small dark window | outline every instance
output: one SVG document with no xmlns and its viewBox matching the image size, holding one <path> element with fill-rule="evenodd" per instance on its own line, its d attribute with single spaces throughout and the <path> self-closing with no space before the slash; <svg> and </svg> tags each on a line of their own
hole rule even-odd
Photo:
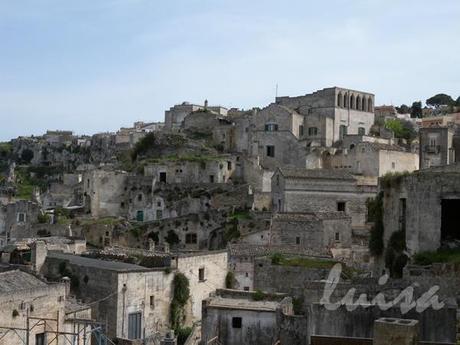
<svg viewBox="0 0 460 345">
<path fill-rule="evenodd" d="M 304 135 L 304 127 L 303 125 L 299 125 L 299 135 L 300 137 Z"/>
<path fill-rule="evenodd" d="M 210 183 L 214 183 L 214 175 L 210 175 L 209 177 L 209 181 Z"/>
<path fill-rule="evenodd" d="M 205 279 L 205 268 L 200 268 L 199 271 L 199 281 L 204 281 Z"/>
<path fill-rule="evenodd" d="M 266 124 L 265 127 L 265 131 L 271 132 L 278 131 L 278 124 Z"/>
<path fill-rule="evenodd" d="M 122 201 L 120 205 L 122 209 L 123 208 L 125 207 L 125 203 L 123 202 Z"/>
<path fill-rule="evenodd" d="M 35 344 L 38 345 L 45 345 L 45 335 L 44 333 L 40 333 L 35 335 Z"/>
<path fill-rule="evenodd" d="M 314 127 L 310 127 L 309 129 L 308 127 L 308 135 L 311 136 L 316 136 L 318 133 L 318 128 Z"/>
<path fill-rule="evenodd" d="M 245 286 L 244 289 L 244 291 L 249 291 L 250 290 L 248 286 Z"/>
<path fill-rule="evenodd" d="M 232 327 L 235 328 L 242 328 L 242 318 L 240 317 L 233 317 L 232 320 Z"/>
<path fill-rule="evenodd" d="M 365 128 L 363 127 L 359 127 L 358 130 L 358 135 L 362 136 L 365 135 Z"/>
<path fill-rule="evenodd" d="M 345 212 L 346 208 L 346 203 L 344 202 L 337 202 L 337 211 Z"/>
<path fill-rule="evenodd" d="M 186 244 L 196 244 L 197 242 L 197 234 L 195 233 L 188 233 L 190 234 L 186 234 Z"/>
<path fill-rule="evenodd" d="M 296 244 L 299 245 L 300 245 L 300 237 L 296 237 Z"/>
<path fill-rule="evenodd" d="M 271 145 L 267 145 L 266 148 L 266 155 L 269 157 L 275 157 L 275 146 Z"/>
<path fill-rule="evenodd" d="M 137 198 L 139 200 L 137 201 L 142 201 L 142 197 L 143 198 L 142 194 L 139 194 Z"/>
<path fill-rule="evenodd" d="M 154 295 L 150 296 L 150 305 L 153 309 L 155 305 L 155 303 L 154 296 L 152 296 Z"/>
<path fill-rule="evenodd" d="M 160 180 L 160 182 L 166 183 L 166 172 L 160 172 L 159 176 Z"/>
<path fill-rule="evenodd" d="M 340 234 L 341 233 L 337 232 L 335 234 L 335 241 L 340 241 Z"/>
<path fill-rule="evenodd" d="M 233 162 L 229 161 L 227 163 L 227 170 L 231 170 L 232 168 L 232 163 Z"/>
</svg>

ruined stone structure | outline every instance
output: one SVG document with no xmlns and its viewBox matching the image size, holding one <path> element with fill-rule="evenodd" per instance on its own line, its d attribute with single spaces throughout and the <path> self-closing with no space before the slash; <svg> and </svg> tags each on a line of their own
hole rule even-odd
<svg viewBox="0 0 460 345">
<path fill-rule="evenodd" d="M 254 301 L 252 298 L 253 293 L 243 292 L 232 292 L 231 290 L 218 291 L 216 296 L 209 297 L 203 304 L 202 338 L 205 343 L 215 339 L 220 343 L 230 345 L 248 345 L 253 344 L 272 345 L 279 341 L 281 336 L 280 331 L 283 327 L 283 316 L 287 317 L 293 316 L 291 299 L 282 295 L 277 296 L 271 300 Z M 288 343 L 295 345 L 304 343 L 292 342 Z"/>
<path fill-rule="evenodd" d="M 332 212 L 339 211 L 351 216 L 352 227 L 364 227 L 367 217 L 367 209 L 366 202 L 368 198 L 376 196 L 377 188 L 375 184 L 369 184 L 352 175 L 348 172 L 340 170 L 312 170 L 288 168 L 279 168 L 272 177 L 272 195 L 273 209 L 278 212 Z"/>
<path fill-rule="evenodd" d="M 423 251 L 434 251 L 440 248 L 442 242 L 447 241 L 460 240 L 460 233 L 458 225 L 458 212 L 460 205 L 460 166 L 456 164 L 442 167 L 435 167 L 419 171 L 403 177 L 396 177 L 385 184 L 384 203 L 384 237 L 386 243 L 395 231 L 405 231 L 407 251 L 411 254 Z"/>
<path fill-rule="evenodd" d="M 227 109 L 223 107 L 219 106 L 208 106 L 206 100 L 204 105 L 199 105 L 191 104 L 187 102 L 183 102 L 182 104 L 173 106 L 169 110 L 165 111 L 165 124 L 164 128 L 167 130 L 179 130 L 186 116 L 193 112 L 207 110 L 211 111 L 224 116 L 227 114 Z"/>
</svg>

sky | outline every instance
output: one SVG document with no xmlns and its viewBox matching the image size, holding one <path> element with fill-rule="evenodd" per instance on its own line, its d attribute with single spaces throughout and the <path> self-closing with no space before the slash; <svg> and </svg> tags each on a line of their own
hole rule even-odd
<svg viewBox="0 0 460 345">
<path fill-rule="evenodd" d="M 338 86 L 370 92 L 376 94 L 376 104 L 410 104 L 416 100 L 424 100 L 437 93 L 443 92 L 457 98 L 460 94 L 460 0 L 331 0 L 327 1 L 283 0 L 65 0 L 0 0 L 0 141 L 23 135 L 39 135 L 50 129 L 72 130 L 78 134 L 91 134 L 104 131 L 114 131 L 135 121 L 163 121 L 165 109 L 184 101 L 202 104 L 207 98 L 210 105 L 242 108 L 263 107 L 274 101 L 277 84 L 279 96 L 306 94 L 325 87 Z"/>
</svg>

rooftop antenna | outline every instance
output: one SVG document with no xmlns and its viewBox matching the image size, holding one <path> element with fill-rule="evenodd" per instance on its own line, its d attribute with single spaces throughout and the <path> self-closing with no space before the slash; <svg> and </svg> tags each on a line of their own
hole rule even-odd
<svg viewBox="0 0 460 345">
<path fill-rule="evenodd" d="M 278 97 L 278 83 L 276 83 L 275 99 L 276 102 L 276 98 Z"/>
</svg>

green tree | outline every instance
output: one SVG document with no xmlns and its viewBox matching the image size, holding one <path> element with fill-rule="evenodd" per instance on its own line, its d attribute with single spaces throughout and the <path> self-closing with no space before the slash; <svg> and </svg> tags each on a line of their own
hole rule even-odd
<svg viewBox="0 0 460 345">
<path fill-rule="evenodd" d="M 431 97 L 426 100 L 426 104 L 432 106 L 437 107 L 445 105 L 448 106 L 448 105 L 452 105 L 455 103 L 451 96 L 450 96 L 446 94 L 440 93 L 441 94 L 437 94 Z"/>
<path fill-rule="evenodd" d="M 422 103 L 421 101 L 417 101 L 412 103 L 411 112 L 411 117 L 414 118 L 422 118 L 423 114 L 422 107 Z"/>
<path fill-rule="evenodd" d="M 458 108 L 459 106 L 460 108 L 460 96 L 456 99 L 455 104 Z"/>
<path fill-rule="evenodd" d="M 401 114 L 407 114 L 411 112 L 411 108 L 405 104 L 400 105 L 402 106 L 396 108 L 398 113 Z"/>
<path fill-rule="evenodd" d="M 32 150 L 28 149 L 24 149 L 21 154 L 21 159 L 24 163 L 29 164 L 33 158 L 34 156 L 34 154 Z"/>
<path fill-rule="evenodd" d="M 385 122 L 385 127 L 393 131 L 396 138 L 406 139 L 410 143 L 416 136 L 417 135 L 412 123 L 409 121 L 402 120 L 398 119 L 390 119 Z"/>
</svg>

